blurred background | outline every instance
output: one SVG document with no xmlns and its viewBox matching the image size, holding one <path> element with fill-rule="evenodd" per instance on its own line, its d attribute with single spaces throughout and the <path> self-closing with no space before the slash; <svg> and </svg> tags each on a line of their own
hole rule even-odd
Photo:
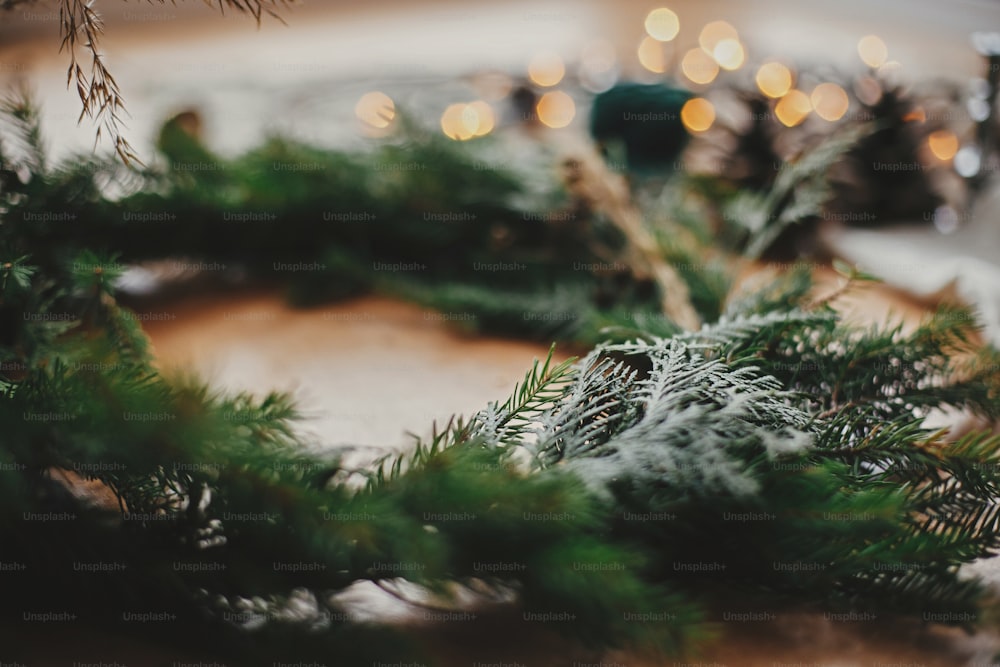
<svg viewBox="0 0 1000 667">
<path fill-rule="evenodd" d="M 886 285 L 846 304 L 851 318 L 882 322 L 889 313 L 913 321 L 947 296 L 975 305 L 984 320 L 986 338 L 1000 344 L 1000 194 L 996 182 L 996 87 L 1000 58 L 1000 4 L 989 0 L 839 0 L 753 0 L 454 2 L 375 1 L 360 3 L 313 0 L 275 9 L 281 20 L 222 13 L 199 2 L 166 4 L 106 0 L 97 6 L 107 26 L 100 46 L 127 102 L 126 133 L 144 163 L 165 166 L 156 148 L 164 121 L 190 113 L 200 140 L 218 156 L 235 157 L 277 134 L 317 147 L 365 151 L 409 122 L 457 143 L 491 137 L 483 158 L 541 180 L 553 180 L 559 156 L 594 145 L 596 99 L 631 81 L 689 91 L 675 131 L 691 142 L 685 153 L 668 156 L 664 170 L 718 178 L 735 186 L 761 190 L 772 186 L 780 162 L 793 161 L 824 137 L 853 122 L 875 119 L 896 132 L 839 172 L 837 202 L 818 217 L 808 237 L 781 237 L 760 260 L 842 257 L 884 280 Z M 406 446 L 406 431 L 426 432 L 429 425 L 503 397 L 548 345 L 471 335 L 435 312 L 379 294 L 319 307 L 293 310 L 276 290 L 189 292 L 180 299 L 155 300 L 166 277 L 147 267 L 127 273 L 123 287 L 170 317 L 144 323 L 163 367 L 195 370 L 219 388 L 292 390 L 308 417 L 305 428 L 319 441 L 377 452 Z M 59 13 L 57 3 L 21 4 L 0 15 L 0 87 L 27 84 L 41 109 L 47 152 L 54 161 L 93 150 L 95 127 L 80 115 L 79 99 L 66 84 L 67 53 L 59 53 Z M 884 651 L 876 638 L 830 635 L 821 643 L 827 655 L 839 642 L 850 665 L 908 657 L 905 641 Z M 779 638 L 738 637 L 727 655 L 737 665 L 743 649 L 807 635 L 792 623 Z M 611 171 L 626 172 L 627 153 L 604 152 Z M 817 280 L 830 283 L 832 273 L 817 263 Z M 816 657 L 804 646 L 797 658 Z"/>
<path fill-rule="evenodd" d="M 251 145 L 265 132 L 277 131 L 332 144 L 359 142 L 354 109 L 360 95 L 376 89 L 431 123 L 451 104 L 479 96 L 502 112 L 516 84 L 530 75 L 545 89 L 566 91 L 577 104 L 568 128 L 586 128 L 588 96 L 624 79 L 658 81 L 671 77 L 695 91 L 753 81 L 758 66 L 771 60 L 816 69 L 817 74 L 855 74 L 865 68 L 857 50 L 861 37 L 876 35 L 887 48 L 883 57 L 876 42 L 871 62 L 896 71 L 902 81 L 930 83 L 943 80 L 962 86 L 983 75 L 982 57 L 969 45 L 971 33 L 998 27 L 998 8 L 986 0 L 957 0 L 950 3 L 846 0 L 832 9 L 828 2 L 765 0 L 748 3 L 717 1 L 668 3 L 676 22 L 661 25 L 660 42 L 644 29 L 645 19 L 657 3 L 631 2 L 513 2 L 477 4 L 454 2 L 304 2 L 278 12 L 286 24 L 265 16 L 258 30 L 251 18 L 230 12 L 224 15 L 199 3 L 101 3 L 98 8 L 108 27 L 102 49 L 128 101 L 132 142 L 149 152 L 159 125 L 171 111 L 196 105 L 204 115 L 211 145 L 227 152 Z M 77 126 L 78 110 L 65 85 L 66 56 L 58 53 L 58 6 L 44 3 L 22 5 L 6 14 L 0 28 L 0 72 L 5 82 L 28 78 L 40 102 L 54 155 L 92 146 L 93 136 L 86 124 Z M 684 75 L 684 56 L 698 45 L 703 28 L 714 21 L 726 21 L 744 50 L 713 76 L 711 66 L 692 58 Z M 723 25 L 715 39 L 730 37 Z"/>
<path fill-rule="evenodd" d="M 906 124 L 905 145 L 888 145 L 888 158 L 920 164 L 916 180 L 876 171 L 845 176 L 853 184 L 846 209 L 827 211 L 820 235 L 824 246 L 920 300 L 954 292 L 980 308 L 994 341 L 1000 340 L 1000 239 L 988 188 L 973 193 L 969 185 L 996 166 L 979 156 L 977 121 L 993 122 L 992 111 L 982 109 L 989 85 L 988 44 L 975 48 L 972 33 L 1000 29 L 1000 7 L 988 0 L 843 2 L 757 0 L 753 3 L 679 0 L 662 7 L 650 2 L 541 1 L 500 3 L 312 1 L 277 8 L 281 21 L 265 15 L 257 26 L 251 17 L 196 3 L 101 2 L 98 8 L 107 26 L 100 47 L 126 101 L 125 133 L 143 161 L 163 163 L 154 146 L 162 124 L 179 112 L 196 111 L 201 139 L 215 152 L 231 158 L 275 134 L 323 147 L 362 150 L 395 131 L 403 117 L 457 141 L 502 136 L 495 163 L 551 173 L 554 159 L 520 147 L 587 145 L 593 98 L 622 82 L 667 83 L 697 95 L 683 122 L 694 143 L 673 165 L 751 185 L 767 186 L 781 159 L 789 159 L 838 125 L 881 114 L 883 122 Z M 8 88 L 25 82 L 40 106 L 47 150 L 55 160 L 94 149 L 94 125 L 80 117 L 79 99 L 66 84 L 67 53 L 59 51 L 59 5 L 42 2 L 17 5 L 0 20 L 0 84 Z M 295 346 L 277 342 L 285 357 L 243 352 L 235 341 L 269 322 L 230 322 L 224 335 L 198 336 L 203 322 L 190 314 L 174 322 L 149 324 L 165 359 L 191 364 L 228 386 L 247 386 L 259 373 L 280 387 L 323 396 L 332 376 L 363 385 L 372 374 L 334 367 L 303 384 Z M 410 391 L 400 392 L 402 422 L 371 416 L 366 426 L 328 419 L 320 431 L 335 440 L 383 442 L 451 412 L 472 410 L 501 392 L 540 348 L 514 349 L 488 386 L 408 411 Z M 401 321 L 442 332 L 441 346 L 456 344 L 448 323 L 423 320 L 419 310 Z M 342 400 L 359 399 L 342 413 L 363 416 L 368 395 L 334 386 Z M 365 321 L 334 327 L 327 320 L 321 331 L 359 331 Z M 883 91 L 899 85 L 900 101 L 888 103 Z M 905 313 L 913 305 L 894 294 L 894 309 Z M 766 148 L 754 143 L 758 134 L 766 135 Z M 884 313 L 880 302 L 868 312 Z"/>
</svg>

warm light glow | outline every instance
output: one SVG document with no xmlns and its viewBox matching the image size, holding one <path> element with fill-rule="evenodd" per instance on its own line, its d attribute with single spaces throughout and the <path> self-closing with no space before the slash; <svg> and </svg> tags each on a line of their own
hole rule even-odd
<svg viewBox="0 0 1000 667">
<path fill-rule="evenodd" d="M 565 67 L 561 57 L 557 54 L 553 52 L 544 52 L 535 56 L 529 65 L 528 71 L 530 80 L 537 85 L 544 87 L 549 87 L 557 85 L 563 78 L 565 73 Z"/>
<path fill-rule="evenodd" d="M 915 122 L 922 123 L 926 121 L 926 113 L 924 109 L 918 106 L 903 116 L 902 120 L 905 122 Z"/>
<path fill-rule="evenodd" d="M 474 136 L 484 136 L 493 130 L 495 126 L 495 115 L 490 105 L 484 101 L 479 100 L 469 104 L 463 112 L 463 119 L 470 116 L 474 116 Z"/>
<path fill-rule="evenodd" d="M 824 83 L 815 87 L 810 97 L 810 102 L 817 115 L 828 121 L 836 121 L 842 118 L 848 110 L 850 104 L 848 96 L 842 87 L 834 83 Z"/>
<path fill-rule="evenodd" d="M 394 103 L 390 97 L 382 92 L 372 91 L 363 95 L 356 104 L 355 111 L 357 118 L 368 127 L 376 129 L 385 129 L 391 124 L 395 117 L 395 108 Z"/>
<path fill-rule="evenodd" d="M 695 83 L 702 84 L 707 84 L 713 81 L 716 77 L 719 71 L 719 65 L 714 59 L 699 48 L 695 48 L 688 51 L 683 58 L 681 64 L 681 69 L 684 75 L 690 80 Z"/>
<path fill-rule="evenodd" d="M 479 127 L 479 122 L 478 115 L 475 110 L 469 105 L 467 104 L 462 106 L 461 115 L 461 122 L 466 133 L 474 137 Z"/>
<path fill-rule="evenodd" d="M 692 98 L 683 105 L 681 112 L 681 120 L 687 130 L 694 133 L 699 133 L 708 130 L 713 124 L 716 117 L 714 106 L 707 100 L 703 98 Z"/>
<path fill-rule="evenodd" d="M 441 119 L 441 128 L 445 135 L 452 139 L 464 141 L 473 137 L 475 133 L 469 126 L 469 116 L 466 112 L 468 105 L 461 103 L 457 103 L 448 106 L 443 113 Z"/>
<path fill-rule="evenodd" d="M 745 52 L 741 43 L 735 39 L 725 39 L 718 42 L 712 51 L 712 55 L 716 62 L 724 69 L 732 71 L 737 69 L 743 65 L 745 61 Z"/>
<path fill-rule="evenodd" d="M 708 53 L 713 53 L 717 45 L 724 40 L 732 40 L 739 41 L 738 31 L 730 24 L 722 20 L 710 22 L 704 26 L 699 36 L 699 45 Z"/>
<path fill-rule="evenodd" d="M 677 35 L 679 31 L 679 21 L 677 15 L 669 9 L 665 8 L 659 8 L 651 11 L 647 16 L 645 22 L 645 28 L 648 35 L 654 39 L 663 42 L 667 42 L 673 40 Z"/>
<path fill-rule="evenodd" d="M 780 122 L 788 127 L 793 127 L 804 121 L 812 109 L 809 97 L 803 92 L 799 90 L 793 89 L 778 101 L 775 107 L 775 114 Z"/>
<path fill-rule="evenodd" d="M 888 57 L 888 49 L 882 39 L 874 35 L 869 35 L 859 39 L 858 48 L 858 52 L 863 62 L 871 68 L 877 68 L 884 64 Z"/>
<path fill-rule="evenodd" d="M 638 58 L 642 66 L 648 70 L 655 73 L 665 73 L 667 64 L 662 43 L 648 36 L 642 39 L 638 48 Z"/>
<path fill-rule="evenodd" d="M 551 91 L 543 95 L 536 104 L 536 112 L 540 121 L 545 125 L 551 128 L 563 128 L 570 124 L 575 115 L 575 103 L 569 95 L 561 91 Z"/>
<path fill-rule="evenodd" d="M 957 136 L 949 130 L 940 130 L 929 135 L 927 139 L 927 145 L 933 155 L 938 159 L 942 161 L 949 161 L 954 158 L 959 149 L 959 142 Z"/>
<path fill-rule="evenodd" d="M 452 139 L 464 141 L 475 137 L 484 136 L 493 130 L 495 126 L 495 115 L 489 104 L 484 101 L 479 100 L 471 103 L 459 103 L 453 104 L 446 108 L 441 119 L 441 127 L 446 136 Z"/>
<path fill-rule="evenodd" d="M 793 81 L 792 74 L 788 67 L 778 62 L 770 62 L 761 66 L 756 75 L 756 82 L 761 92 L 765 95 L 772 98 L 779 98 L 785 95 L 791 88 Z"/>
</svg>

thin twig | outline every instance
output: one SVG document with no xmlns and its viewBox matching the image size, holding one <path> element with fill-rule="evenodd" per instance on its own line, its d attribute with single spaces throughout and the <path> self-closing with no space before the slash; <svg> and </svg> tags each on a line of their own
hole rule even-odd
<svg viewBox="0 0 1000 667">
<path fill-rule="evenodd" d="M 103 55 L 99 49 L 99 42 L 104 33 L 104 23 L 94 6 L 94 0 L 61 0 L 59 11 L 60 29 L 60 52 L 67 51 L 70 60 L 67 72 L 67 87 L 74 84 L 81 103 L 80 123 L 85 118 L 91 118 L 96 126 L 95 145 L 100 142 L 104 134 L 108 135 L 119 158 L 127 165 L 132 162 L 141 163 L 135 150 L 124 135 L 122 114 L 126 113 L 124 98 L 116 81 L 104 62 Z M 204 0 L 208 6 L 215 6 L 216 2 L 223 13 L 227 8 L 253 17 L 259 25 L 265 14 L 285 23 L 273 8 L 290 6 L 295 0 Z M 90 57 L 89 75 L 78 60 L 78 47 L 82 47 Z M 8 0 L 0 8 L 10 8 L 19 3 Z M 165 4 L 166 0 L 148 0 Z"/>
<path fill-rule="evenodd" d="M 663 312 L 682 328 L 693 331 L 700 328 L 701 321 L 691 302 L 688 287 L 675 270 L 664 260 L 662 252 L 654 237 L 644 225 L 641 215 L 632 202 L 628 186 L 623 177 L 611 172 L 596 154 L 567 159 L 564 163 L 566 185 L 592 209 L 603 213 L 626 237 L 629 265 L 634 275 L 639 279 L 650 278 L 655 282 L 661 292 L 661 305 Z"/>
</svg>

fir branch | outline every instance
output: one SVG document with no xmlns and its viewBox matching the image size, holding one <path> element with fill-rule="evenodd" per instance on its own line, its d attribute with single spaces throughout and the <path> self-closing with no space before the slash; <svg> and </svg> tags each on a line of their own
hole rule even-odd
<svg viewBox="0 0 1000 667">
<path fill-rule="evenodd" d="M 623 364 L 591 366 L 584 381 L 545 417 L 534 456 L 542 462 L 563 461 L 598 491 L 606 494 L 613 481 L 634 485 L 630 492 L 657 498 L 707 493 L 742 495 L 755 492 L 755 482 L 741 471 L 743 450 L 767 452 L 769 456 L 800 451 L 810 441 L 804 430 L 808 423 L 808 416 L 784 404 L 773 378 L 757 377 L 753 369 L 728 370 L 720 361 L 707 360 L 678 340 L 606 346 L 595 354 L 645 358 L 653 365 L 647 376 L 633 383 L 635 372 Z"/>
<path fill-rule="evenodd" d="M 134 148 L 123 134 L 125 102 L 117 82 L 105 63 L 100 47 L 100 40 L 104 32 L 104 23 L 92 0 L 60 0 L 59 16 L 60 26 L 60 52 L 66 51 L 70 61 L 67 70 L 67 87 L 74 84 L 81 104 L 81 111 L 78 121 L 89 118 L 97 125 L 95 145 L 100 142 L 104 133 L 110 138 L 114 151 L 124 164 L 141 163 Z M 227 9 L 252 16 L 259 24 L 264 14 L 282 20 L 274 8 L 291 5 L 291 0 L 218 0 L 217 5 L 222 14 Z M 78 52 L 81 48 L 89 61 L 89 74 L 79 60 Z M 209 7 L 217 4 L 209 0 L 204 0 Z M 161 5 L 167 0 L 157 0 Z"/>
<path fill-rule="evenodd" d="M 0 304 L 2 304 L 8 293 L 15 294 L 16 292 L 29 290 L 31 283 L 31 278 L 38 268 L 24 263 L 30 258 L 26 256 L 12 257 L 8 260 L 0 263 Z"/>
<path fill-rule="evenodd" d="M 616 364 L 603 356 L 602 352 L 594 351 L 580 362 L 572 385 L 566 389 L 560 400 L 539 416 L 533 443 L 527 445 L 537 468 L 545 468 L 588 453 L 610 439 L 616 433 L 633 422 L 637 415 L 637 408 L 629 409 L 627 398 L 636 378 L 636 371 L 622 362 Z"/>
<path fill-rule="evenodd" d="M 736 221 L 745 231 L 746 240 L 742 252 L 743 256 L 753 259 L 761 257 L 787 227 L 820 214 L 831 193 L 826 175 L 832 165 L 841 159 L 862 139 L 874 131 L 874 124 L 857 124 L 846 126 L 801 155 L 798 160 L 782 165 L 772 187 L 764 194 L 744 192 L 730 200 L 725 208 L 724 219 Z"/>
<path fill-rule="evenodd" d="M 473 417 L 466 430 L 468 437 L 481 438 L 491 446 L 504 446 L 510 443 L 518 443 L 528 428 L 538 416 L 564 394 L 566 385 L 572 380 L 572 367 L 575 359 L 569 359 L 553 366 L 552 361 L 555 348 L 553 343 L 545 360 L 541 364 L 536 360 L 520 385 L 515 385 L 513 393 L 503 404 L 493 403 Z"/>
</svg>

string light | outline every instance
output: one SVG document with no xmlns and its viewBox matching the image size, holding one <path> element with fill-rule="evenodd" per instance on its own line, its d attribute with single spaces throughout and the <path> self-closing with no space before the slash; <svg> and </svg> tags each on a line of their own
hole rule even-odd
<svg viewBox="0 0 1000 667">
<path fill-rule="evenodd" d="M 741 43 L 736 39 L 723 39 L 716 44 L 712 51 L 712 55 L 715 61 L 724 69 L 731 71 L 738 69 L 745 63 L 745 51 Z"/>
<path fill-rule="evenodd" d="M 536 104 L 536 112 L 540 121 L 545 125 L 551 128 L 562 128 L 568 126 L 575 116 L 575 103 L 569 95 L 561 91 L 551 91 L 544 94 Z"/>
<path fill-rule="evenodd" d="M 877 68 L 883 65 L 888 58 L 888 51 L 887 47 L 882 39 L 875 35 L 868 35 L 863 37 L 859 40 L 857 48 L 860 57 L 865 64 L 872 68 Z"/>
<path fill-rule="evenodd" d="M 659 8 L 651 11 L 647 16 L 644 24 L 647 34 L 654 39 L 661 42 L 668 42 L 674 39 L 677 35 L 680 29 L 678 16 L 668 8 Z"/>
<path fill-rule="evenodd" d="M 702 50 L 697 47 L 688 51 L 684 56 L 681 63 L 681 69 L 685 77 L 697 84 L 707 84 L 712 82 L 716 77 L 719 71 L 719 65 L 714 59 Z"/>
<path fill-rule="evenodd" d="M 823 119 L 831 122 L 839 120 L 847 113 L 850 104 L 848 96 L 842 87 L 834 83 L 823 83 L 815 87 L 810 97 L 810 102 L 817 115 Z"/>
<path fill-rule="evenodd" d="M 495 126 L 495 115 L 491 106 L 486 101 L 478 100 L 471 103 L 467 106 L 468 113 L 474 115 L 475 119 L 475 123 L 474 136 L 484 136 L 492 131 Z"/>
<path fill-rule="evenodd" d="M 761 92 L 765 95 L 772 98 L 779 98 L 788 93 L 793 83 L 793 79 L 792 74 L 788 67 L 778 62 L 772 62 L 764 64 L 760 67 L 756 75 L 756 82 Z"/>
<path fill-rule="evenodd" d="M 470 103 L 457 103 L 448 106 L 443 113 L 441 119 L 441 128 L 445 135 L 452 139 L 462 141 L 486 135 L 495 128 L 495 114 L 489 104 L 481 100 Z"/>
<path fill-rule="evenodd" d="M 394 102 L 388 95 L 378 91 L 374 91 L 363 94 L 355 106 L 355 115 L 364 125 L 366 129 L 383 130 L 389 127 L 395 118 L 396 114 Z"/>
<path fill-rule="evenodd" d="M 803 122 L 812 110 L 810 99 L 805 93 L 799 90 L 793 89 L 780 99 L 775 107 L 775 115 L 781 123 L 788 127 L 793 127 Z"/>
<path fill-rule="evenodd" d="M 452 139 L 462 141 L 470 139 L 474 136 L 474 132 L 469 129 L 465 112 L 467 105 L 463 103 L 457 103 L 448 106 L 443 113 L 441 119 L 441 128 L 445 135 Z"/>
<path fill-rule="evenodd" d="M 701 98 L 692 98 L 685 103 L 680 114 L 683 125 L 689 131 L 693 133 L 699 133 L 704 132 L 711 128 L 715 120 L 716 116 L 714 106 L 707 99 Z"/>
<path fill-rule="evenodd" d="M 561 57 L 557 54 L 553 52 L 544 52 L 538 54 L 534 57 L 529 65 L 528 70 L 529 77 L 534 84 L 544 87 L 549 87 L 554 86 L 561 82 L 565 73 L 565 67 Z"/>
<path fill-rule="evenodd" d="M 730 24 L 724 21 L 713 21 L 704 26 L 699 36 L 699 45 L 709 54 L 713 53 L 719 42 L 726 40 L 732 40 L 739 41 L 739 36 L 735 28 Z"/>
<path fill-rule="evenodd" d="M 904 115 L 901 119 L 905 122 L 913 122 L 922 123 L 926 122 L 926 113 L 923 107 L 918 106 Z"/>
<path fill-rule="evenodd" d="M 956 135 L 950 131 L 946 130 L 942 130 L 931 133 L 927 138 L 927 144 L 930 151 L 937 159 L 946 162 L 952 160 L 959 150 L 959 141 Z"/>
<path fill-rule="evenodd" d="M 637 54 L 640 64 L 646 69 L 651 72 L 658 73 L 665 73 L 667 65 L 662 43 L 648 36 L 643 38 L 639 45 Z"/>
</svg>

